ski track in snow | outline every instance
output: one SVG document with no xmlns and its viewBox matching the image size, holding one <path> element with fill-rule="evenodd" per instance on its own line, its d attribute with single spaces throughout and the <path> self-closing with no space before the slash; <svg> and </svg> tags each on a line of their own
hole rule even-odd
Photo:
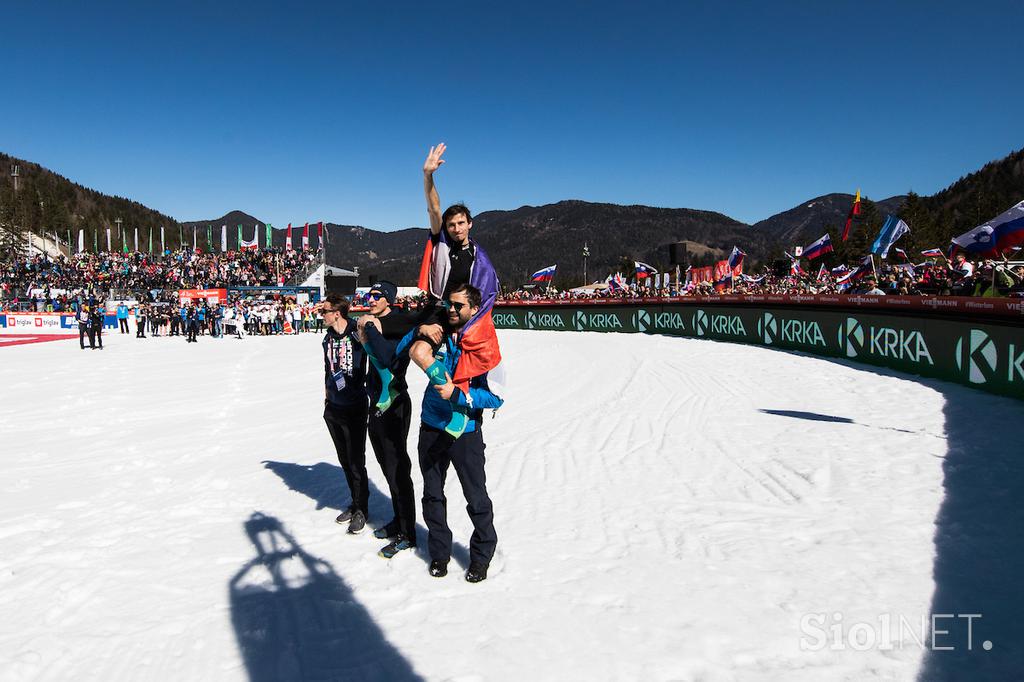
<svg viewBox="0 0 1024 682">
<path fill-rule="evenodd" d="M 504 331 L 499 334 L 508 371 L 507 405 L 484 424 L 489 485 L 500 545 L 488 581 L 471 586 L 462 579 L 471 529 L 454 471 L 448 480 L 449 515 L 458 545 L 447 579 L 428 577 L 422 520 L 419 551 L 383 561 L 371 533 L 349 538 L 333 518 L 349 501 L 322 417 L 322 362 L 318 337 L 229 339 L 186 345 L 179 337 L 141 340 L 108 333 L 105 351 L 82 352 L 69 341 L 1 349 L 0 442 L 0 680 L 403 679 L 472 680 L 567 679 L 724 680 L 913 679 L 923 655 L 917 647 L 893 651 L 800 651 L 802 614 L 841 611 L 848 623 L 887 614 L 927 615 L 933 591 L 933 523 L 943 495 L 944 395 L 930 384 L 795 354 L 707 341 L 634 335 Z M 368 446 L 372 527 L 391 518 L 386 485 Z M 1024 410 L 1012 401 L 974 392 L 979 409 L 1015 410 L 1017 425 Z M 413 453 L 423 377 L 411 370 Z M 769 414 L 762 409 L 845 418 L 854 423 Z M 413 454 L 418 508 L 421 486 Z"/>
</svg>

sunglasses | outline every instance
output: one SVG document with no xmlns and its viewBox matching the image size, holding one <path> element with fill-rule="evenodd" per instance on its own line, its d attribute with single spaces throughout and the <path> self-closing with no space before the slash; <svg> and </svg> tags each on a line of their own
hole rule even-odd
<svg viewBox="0 0 1024 682">
<path fill-rule="evenodd" d="M 378 292 L 369 292 L 367 295 L 368 300 L 378 300 L 385 297 L 382 293 Z"/>
<path fill-rule="evenodd" d="M 461 313 L 461 310 L 469 304 L 447 300 L 443 302 L 444 307 L 452 309 L 457 313 Z"/>
</svg>

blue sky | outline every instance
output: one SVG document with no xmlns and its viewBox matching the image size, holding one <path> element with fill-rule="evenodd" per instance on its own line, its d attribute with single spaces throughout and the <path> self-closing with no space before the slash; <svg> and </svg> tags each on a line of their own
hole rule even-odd
<svg viewBox="0 0 1024 682">
<path fill-rule="evenodd" d="M 1024 57 L 1019 47 L 1024 3 L 904 3 L 526 2 L 492 7 L 490 3 L 333 2 L 329 3 L 122 3 L 6 2 L 0 68 L 0 151 L 37 162 L 88 187 L 131 198 L 183 220 L 215 218 L 237 208 L 279 226 L 321 219 L 388 230 L 425 224 L 420 169 L 429 145 L 446 141 L 448 163 L 437 176 L 443 202 L 466 201 L 476 212 L 569 199 L 715 210 L 747 222 L 754 222 L 820 194 L 860 189 L 877 199 L 912 190 L 928 194 L 1024 145 L 1024 92 L 1019 83 Z"/>
</svg>

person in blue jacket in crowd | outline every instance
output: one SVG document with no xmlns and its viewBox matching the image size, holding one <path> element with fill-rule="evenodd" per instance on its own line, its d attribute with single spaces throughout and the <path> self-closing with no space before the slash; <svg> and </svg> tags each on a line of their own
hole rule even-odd
<svg viewBox="0 0 1024 682">
<path fill-rule="evenodd" d="M 128 320 L 129 310 L 127 305 L 123 302 L 120 302 L 116 308 L 116 316 L 118 321 L 120 334 L 125 334 L 129 333 L 128 324 Z"/>
<path fill-rule="evenodd" d="M 452 533 L 447 523 L 444 487 L 449 464 L 455 467 L 467 504 L 467 510 L 474 528 L 470 541 L 470 565 L 465 575 L 466 581 L 474 583 L 485 579 L 498 542 L 493 522 L 493 506 L 486 488 L 485 462 L 482 423 L 483 409 L 498 409 L 504 401 L 492 391 L 488 380 L 489 372 L 471 379 L 467 396 L 451 381 L 462 355 L 459 343 L 461 331 L 482 305 L 482 292 L 468 284 L 462 284 L 451 291 L 443 304 L 447 311 L 449 332 L 442 334 L 439 347 L 434 357 L 445 366 L 448 381 L 444 384 L 428 384 L 422 403 L 418 447 L 419 463 L 423 479 L 422 511 L 428 530 L 429 574 L 438 578 L 446 576 L 452 548 Z M 445 431 L 455 410 L 467 415 L 467 425 L 462 435 L 457 439 Z M 409 332 L 398 345 L 396 353 L 405 353 L 424 328 L 420 327 Z"/>
</svg>

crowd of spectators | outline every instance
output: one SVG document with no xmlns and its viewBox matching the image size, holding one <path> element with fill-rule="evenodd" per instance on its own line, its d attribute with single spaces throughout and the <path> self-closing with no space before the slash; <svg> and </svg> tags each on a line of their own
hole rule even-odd
<svg viewBox="0 0 1024 682">
<path fill-rule="evenodd" d="M 500 299 L 507 302 L 549 300 L 631 299 L 635 298 L 734 295 L 791 294 L 857 294 L 923 296 L 1024 296 L 1024 264 L 1001 261 L 985 261 L 975 264 L 959 256 L 952 262 L 933 260 L 916 265 L 881 263 L 870 273 L 848 281 L 841 279 L 850 271 L 845 268 L 778 275 L 765 268 L 762 272 L 717 282 L 699 282 L 685 281 L 655 288 L 651 277 L 628 282 L 611 280 L 603 284 L 563 291 L 542 286 L 503 293 Z"/>
<path fill-rule="evenodd" d="M 296 276 L 302 276 L 319 259 L 319 252 L 273 249 L 204 253 L 184 249 L 162 255 L 155 255 L 142 252 L 117 252 L 83 253 L 54 259 L 41 255 L 15 259 L 0 270 L 0 304 L 10 308 L 25 302 L 34 310 L 67 310 L 70 299 L 80 292 L 124 291 L 147 299 L 152 291 L 203 288 L 224 288 L 238 286 L 282 286 Z"/>
</svg>

